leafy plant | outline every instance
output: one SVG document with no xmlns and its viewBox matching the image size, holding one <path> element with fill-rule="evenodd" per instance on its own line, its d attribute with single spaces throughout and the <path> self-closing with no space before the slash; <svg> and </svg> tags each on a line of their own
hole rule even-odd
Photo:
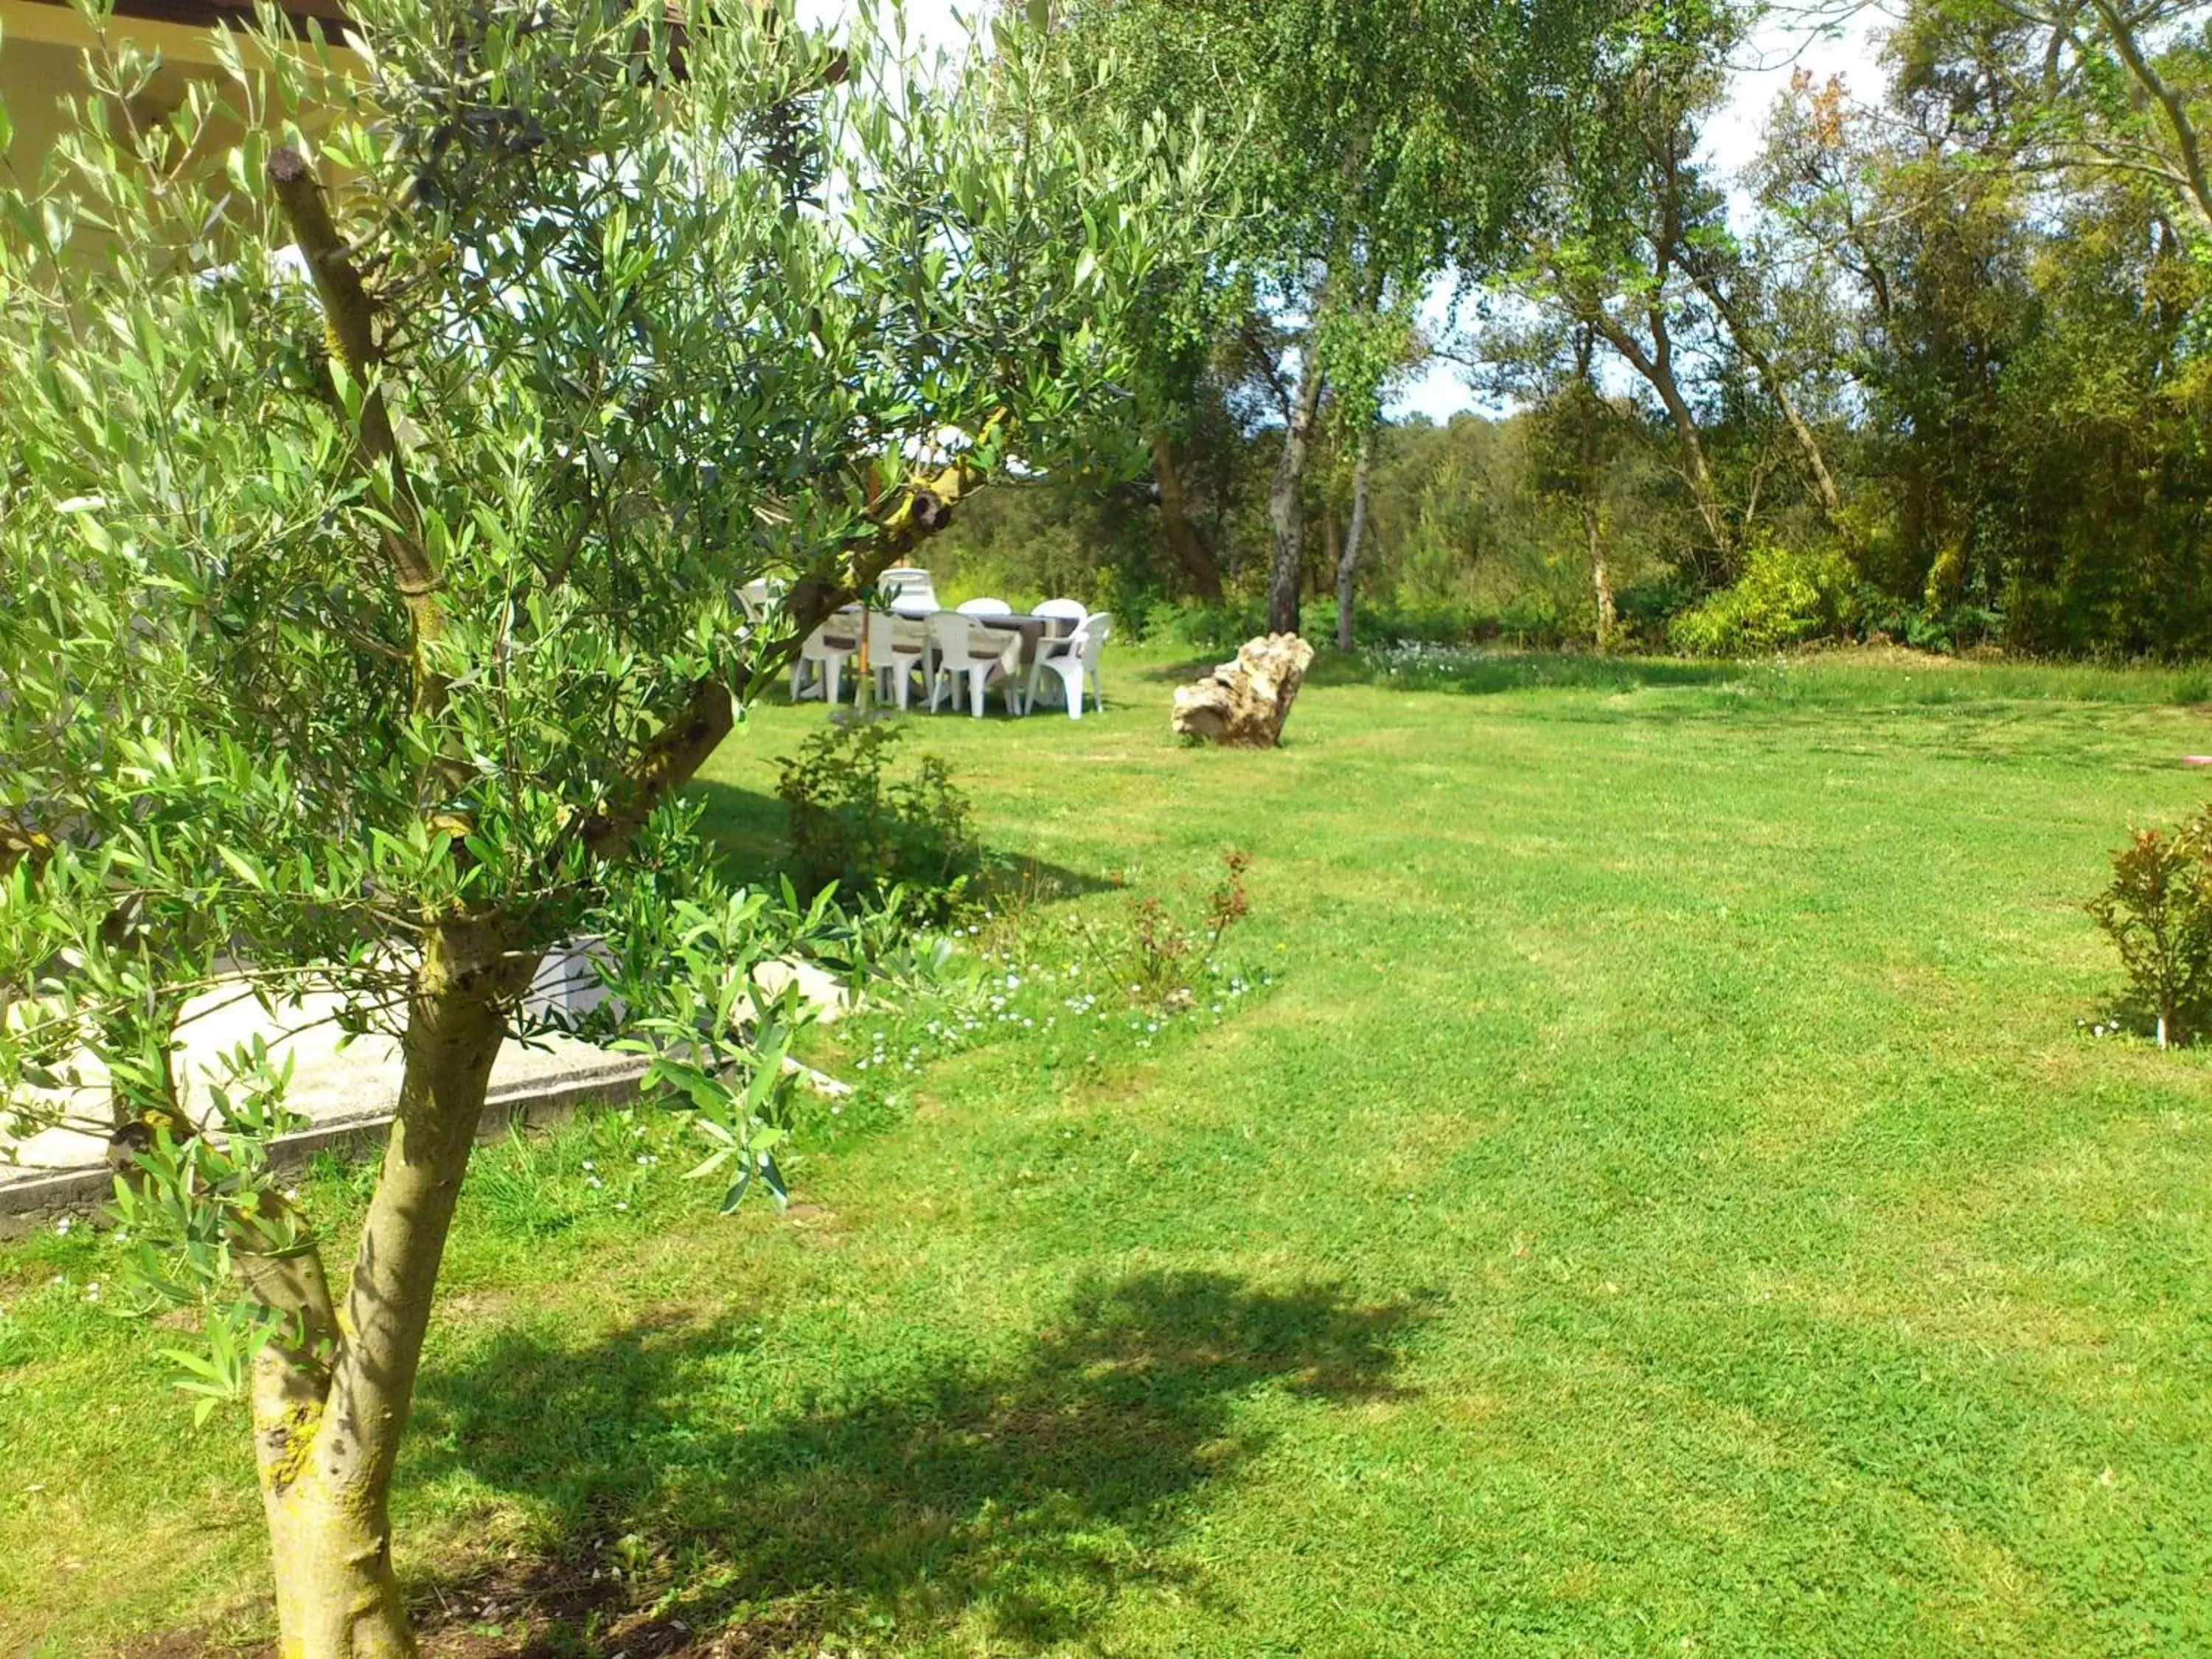
<svg viewBox="0 0 2212 1659">
<path fill-rule="evenodd" d="M 2154 1016 L 2160 1048 L 2188 1041 L 2203 1022 L 2209 994 L 2212 996 L 2212 806 L 2193 814 L 2170 835 L 2154 828 L 2132 830 L 2127 846 L 2112 854 L 2112 883 L 2085 907 L 2112 939 L 2136 994 Z"/>
<path fill-rule="evenodd" d="M 1854 580 L 1848 562 L 1838 552 L 1805 553 L 1764 541 L 1748 549 L 1745 569 L 1737 581 L 1674 617 L 1668 631 L 1674 647 L 1692 655 L 1738 656 L 1763 653 L 1814 639 L 1835 637 L 1846 631 L 1855 618 Z"/>
<path fill-rule="evenodd" d="M 941 920 L 955 907 L 981 860 L 971 804 L 939 756 L 923 752 L 910 770 L 894 771 L 904 727 L 875 724 L 826 727 L 801 744 L 798 756 L 782 758 L 778 793 L 787 809 L 792 873 L 800 896 L 811 899 L 832 887 L 872 902 L 902 889 L 905 912 L 919 919 Z"/>
<path fill-rule="evenodd" d="M 1151 1006 L 1170 1007 L 1194 1000 L 1194 981 L 1213 968 L 1222 939 L 1249 915 L 1249 902 L 1244 880 L 1252 863 L 1249 854 L 1232 848 L 1223 854 L 1221 875 L 1200 898 L 1195 915 L 1187 917 L 1180 908 L 1157 895 L 1131 896 L 1121 936 L 1110 941 L 1090 935 L 1091 948 L 1134 1001 Z"/>
</svg>

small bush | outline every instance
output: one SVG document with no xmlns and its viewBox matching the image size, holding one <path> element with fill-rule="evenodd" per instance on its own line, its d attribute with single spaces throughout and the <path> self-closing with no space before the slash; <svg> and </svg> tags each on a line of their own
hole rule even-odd
<svg viewBox="0 0 2212 1659">
<path fill-rule="evenodd" d="M 1248 916 L 1249 906 L 1243 879 L 1252 862 L 1249 854 L 1233 848 L 1224 854 L 1222 873 L 1201 900 L 1196 919 L 1186 920 L 1178 908 L 1158 896 L 1131 898 L 1124 937 L 1110 941 L 1091 941 L 1109 971 L 1136 1003 L 1173 1009 L 1195 1000 L 1195 980 L 1214 968 L 1218 950 L 1225 933 Z"/>
<path fill-rule="evenodd" d="M 2212 702 L 2212 677 L 2203 669 L 2191 669 L 2181 673 L 2175 681 L 2171 693 L 2171 701 L 2177 705 L 2190 706 Z"/>
<path fill-rule="evenodd" d="M 1848 562 L 1838 552 L 1803 553 L 1762 542 L 1749 549 L 1745 569 L 1736 582 L 1676 616 L 1669 625 L 1669 639 L 1677 649 L 1693 655 L 1734 657 L 1760 654 L 1820 638 L 1836 637 L 1847 632 L 1855 617 L 1854 582 Z"/>
<path fill-rule="evenodd" d="M 980 859 L 970 803 L 939 757 L 923 753 L 911 771 L 893 775 L 894 751 L 905 730 L 890 723 L 826 727 L 804 743 L 796 757 L 782 758 L 778 792 L 787 808 L 793 882 L 809 900 L 833 882 L 846 894 L 867 899 L 903 887 L 909 903 L 939 918 L 956 906 Z"/>
<path fill-rule="evenodd" d="M 1681 573 L 1669 571 L 1647 577 L 1620 590 L 1615 596 L 1616 647 L 1626 645 L 1661 646 L 1668 641 L 1669 628 L 1675 617 L 1693 605 L 1697 598 L 1690 580 Z"/>
<path fill-rule="evenodd" d="M 2212 808 L 2201 809 L 2169 836 L 2154 828 L 2131 831 L 2129 845 L 2112 854 L 2112 882 L 2086 907 L 2115 943 L 2136 994 L 2154 1017 L 2160 1047 L 2187 1041 L 2202 1024 L 2212 983 Z"/>
</svg>

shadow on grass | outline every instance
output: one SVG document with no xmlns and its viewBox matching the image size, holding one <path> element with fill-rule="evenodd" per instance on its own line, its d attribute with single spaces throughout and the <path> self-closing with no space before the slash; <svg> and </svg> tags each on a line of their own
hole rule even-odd
<svg viewBox="0 0 2212 1659">
<path fill-rule="evenodd" d="M 1647 688 L 1716 685 L 1742 677 L 1741 666 L 1732 663 L 1597 655 L 1592 653 L 1513 651 L 1466 647 L 1370 656 L 1328 649 L 1320 652 L 1307 678 L 1316 685 L 1370 684 L 1392 690 L 1438 691 L 1479 696 L 1541 689 L 1622 692 Z"/>
<path fill-rule="evenodd" d="M 571 1349 L 520 1334 L 495 1340 L 464 1369 L 426 1378 L 419 1408 L 429 1455 L 416 1469 L 432 1479 L 464 1469 L 475 1485 L 518 1495 L 551 1522 L 556 1540 L 535 1580 L 542 1607 L 561 1603 L 548 1585 L 607 1586 L 629 1577 L 629 1605 L 653 1604 L 655 1630 L 710 1631 L 730 1621 L 793 1630 L 793 1640 L 840 1626 L 919 1632 L 978 1620 L 1000 1639 L 1043 1644 L 1078 1639 L 1121 1586 L 1152 1579 L 1202 1596 L 1209 1588 L 1153 1559 L 1201 1487 L 1228 1479 L 1267 1442 L 1266 1432 L 1240 1420 L 1239 1401 L 1264 1389 L 1338 1401 L 1389 1395 L 1396 1344 L 1422 1304 L 1356 1305 L 1329 1289 L 1255 1290 L 1218 1273 L 1149 1273 L 1077 1290 L 1063 1315 L 1008 1368 L 948 1364 L 828 1411 L 757 1425 L 731 1420 L 718 1382 L 746 1361 L 754 1327 L 728 1323 L 641 1323 L 595 1346 Z M 434 1601 L 484 1605 L 480 1581 L 430 1587 Z M 681 1650 L 632 1624 L 620 1644 L 634 1655 Z M 602 1607 L 602 1628 L 623 1624 Z"/>
<path fill-rule="evenodd" d="M 1503 650 L 1482 647 L 1428 647 L 1396 653 L 1346 653 L 1322 645 L 1304 681 L 1313 686 L 1375 685 L 1389 689 L 1487 695 L 1534 689 L 1589 690 L 1617 692 L 1653 686 L 1699 686 L 1722 684 L 1741 678 L 1741 665 L 1726 662 L 1601 656 L 1590 653 Z M 1145 668 L 1141 677 L 1158 683 L 1183 684 L 1201 678 L 1236 653 L 1231 651 Z"/>
<path fill-rule="evenodd" d="M 774 880 L 782 869 L 789 851 L 787 809 L 776 795 L 712 781 L 698 781 L 689 786 L 689 793 L 705 805 L 700 829 L 720 854 L 726 878 L 750 885 Z M 979 886 L 982 896 L 1031 904 L 1052 903 L 1112 889 L 1116 884 L 1109 879 L 1036 858 L 985 848 Z"/>
</svg>

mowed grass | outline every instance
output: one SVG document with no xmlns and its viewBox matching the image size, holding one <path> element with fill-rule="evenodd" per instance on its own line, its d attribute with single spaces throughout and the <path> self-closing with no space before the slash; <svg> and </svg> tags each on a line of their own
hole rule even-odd
<svg viewBox="0 0 2212 1659">
<path fill-rule="evenodd" d="M 399 1496 L 402 1567 L 449 1620 L 481 1564 L 507 1557 L 615 1574 L 701 1619 L 754 1620 L 760 1648 L 907 1655 L 2189 1654 L 2212 1650 L 2212 1072 L 2207 1056 L 2080 1033 L 2118 988 L 2109 951 L 2080 909 L 2126 823 L 2172 818 L 2204 793 L 2178 757 L 2212 746 L 2203 714 L 2166 704 L 2171 675 L 1838 661 L 1725 670 L 1504 656 L 1395 677 L 1324 664 L 1277 753 L 1186 750 L 1168 736 L 1166 655 L 1120 653 L 1103 719 L 915 722 L 975 797 L 988 841 L 1088 882 L 1202 880 L 1225 845 L 1251 852 L 1254 915 L 1234 954 L 1276 983 L 1216 1025 L 1010 1034 L 926 1066 L 898 1103 L 817 1123 L 793 1214 L 714 1218 L 652 1135 L 616 1121 L 484 1157 L 458 1231 Z M 82 1298 L 106 1245 L 42 1235 L 0 1253 L 0 1650 L 74 1654 L 181 1623 L 250 1633 L 265 1616 L 248 1457 L 236 1423 L 193 1431 L 152 1352 L 174 1340 L 110 1320 Z M 763 710 L 714 763 L 710 801 L 733 848 L 772 846 L 774 760 L 821 720 L 819 708 Z M 1104 890 L 1071 902 L 1103 928 L 1126 902 Z M 585 1181 L 622 1167 L 629 1211 Z M 359 1181 L 325 1171 L 317 1195 L 343 1206 Z"/>
</svg>

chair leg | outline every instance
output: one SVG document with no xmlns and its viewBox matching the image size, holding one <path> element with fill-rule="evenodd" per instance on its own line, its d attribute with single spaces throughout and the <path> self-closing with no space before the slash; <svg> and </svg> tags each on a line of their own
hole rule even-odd
<svg viewBox="0 0 2212 1659">
<path fill-rule="evenodd" d="M 841 701 L 842 658 L 832 657 L 825 660 L 823 665 L 826 678 L 825 701 L 834 706 Z"/>
<path fill-rule="evenodd" d="M 1070 720 L 1079 720 L 1082 717 L 1083 705 L 1081 672 L 1079 663 L 1073 675 L 1063 670 L 1058 670 L 1063 690 L 1063 700 L 1066 706 Z"/>
<path fill-rule="evenodd" d="M 978 666 L 969 670 L 971 713 L 973 717 L 979 720 L 984 718 L 988 672 L 988 666 Z"/>
</svg>

